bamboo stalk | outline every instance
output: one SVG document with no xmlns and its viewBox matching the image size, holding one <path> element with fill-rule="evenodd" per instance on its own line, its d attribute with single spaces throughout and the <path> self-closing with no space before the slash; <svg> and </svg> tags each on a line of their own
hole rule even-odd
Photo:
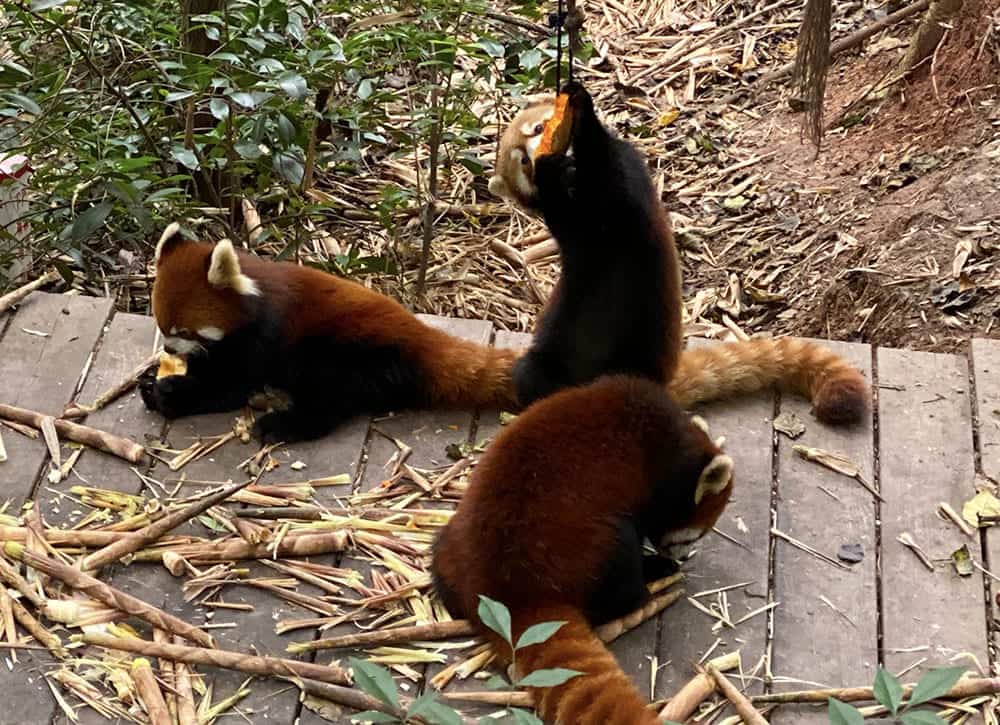
<svg viewBox="0 0 1000 725">
<path fill-rule="evenodd" d="M 181 636 L 190 641 L 203 647 L 214 648 L 215 644 L 213 637 L 203 630 L 142 600 L 102 582 L 86 573 L 55 560 L 39 556 L 25 550 L 21 554 L 22 559 L 28 566 L 58 579 L 71 587 L 108 606 L 149 622 L 154 627 Z"/>
<path fill-rule="evenodd" d="M 156 541 L 168 532 L 202 513 L 209 508 L 224 501 L 238 491 L 251 484 L 253 479 L 247 480 L 195 501 L 186 506 L 159 519 L 143 529 L 136 532 L 130 532 L 120 539 L 89 555 L 82 562 L 82 568 L 86 570 L 97 570 L 104 566 L 138 550 Z"/>
<path fill-rule="evenodd" d="M 818 703 L 826 703 L 829 698 L 834 698 L 843 702 L 872 701 L 876 699 L 872 687 L 852 687 L 812 690 L 795 691 L 752 696 L 750 699 L 753 704 Z M 943 700 L 956 700 L 976 696 L 1000 693 L 1000 677 L 986 678 L 976 678 L 968 677 L 961 680 L 946 693 L 937 698 Z M 903 698 L 911 696 L 915 685 L 911 683 L 903 686 Z"/>
<path fill-rule="evenodd" d="M 163 644 L 140 639 L 119 637 L 98 633 L 85 633 L 74 636 L 74 640 L 109 649 L 131 652 L 149 657 L 160 657 L 183 663 L 211 666 L 240 671 L 250 674 L 280 677 L 296 676 L 328 683 L 344 685 L 349 683 L 348 672 L 334 665 L 322 665 L 268 656 L 257 656 L 242 652 L 195 647 L 176 644 Z"/>
<path fill-rule="evenodd" d="M 262 507 L 238 510 L 234 512 L 235 516 L 240 518 L 261 519 L 288 519 L 306 521 L 319 521 L 323 519 L 324 510 L 314 507 L 285 506 L 281 507 L 264 508 Z"/>
<path fill-rule="evenodd" d="M 64 658 L 67 653 L 60 638 L 51 632 L 17 600 L 9 596 L 5 591 L 3 595 L 10 599 L 13 616 L 21 626 L 31 634 L 33 638 L 60 659 Z"/>
<path fill-rule="evenodd" d="M 57 418 L 54 422 L 56 431 L 65 439 L 97 449 L 133 463 L 141 462 L 145 454 L 145 448 L 136 442 L 96 429 Z M 39 412 L 0 403 L 0 417 L 41 430 L 46 416 Z"/>
<path fill-rule="evenodd" d="M 436 622 L 424 625 L 390 628 L 383 630 L 377 630 L 289 644 L 286 648 L 287 653 L 293 654 L 328 649 L 356 648 L 407 643 L 417 641 L 435 641 L 457 637 L 477 636 L 477 632 L 467 620 L 454 620 L 447 622 Z"/>
<path fill-rule="evenodd" d="M 187 664 L 180 662 L 174 662 L 174 678 L 178 701 L 177 718 L 178 725 L 199 725 L 196 706 L 190 672 Z"/>
<path fill-rule="evenodd" d="M 719 669 L 709 664 L 706 668 L 706 673 L 714 682 L 716 687 L 731 703 L 746 725 L 768 725 L 767 720 L 756 710 L 754 706 Z"/>
<path fill-rule="evenodd" d="M 241 539 L 234 539 L 215 542 L 193 544 L 174 547 L 169 550 L 161 548 L 137 551 L 134 558 L 135 561 L 160 561 L 165 551 L 169 551 L 181 557 L 192 564 L 199 564 L 237 560 L 262 559 L 281 557 L 301 557 L 340 552 L 346 549 L 348 541 L 347 531 L 333 531 L 316 534 L 302 534 L 284 537 L 273 549 L 271 543 L 252 544 Z"/>
<path fill-rule="evenodd" d="M 685 722 L 707 698 L 711 696 L 715 689 L 714 680 L 704 671 L 700 671 L 692 678 L 676 693 L 659 713 L 660 718 L 676 722 Z M 740 651 L 737 651 L 712 659 L 706 665 L 718 671 L 723 672 L 737 668 L 740 662 Z"/>
<path fill-rule="evenodd" d="M 470 691 L 460 692 L 446 692 L 438 693 L 438 697 L 444 700 L 470 702 L 496 706 L 530 708 L 534 708 L 534 699 L 531 693 L 522 691 Z"/>
<path fill-rule="evenodd" d="M 6 558 L 0 556 L 0 578 L 17 591 L 37 609 L 43 606 L 44 600 L 26 579 L 20 575 L 16 568 L 8 562 Z"/>
<path fill-rule="evenodd" d="M 165 700 L 154 675 L 149 661 L 144 658 L 138 658 L 133 661 L 131 669 L 131 675 L 137 691 L 149 717 L 151 725 L 173 725 L 170 716 Z"/>
<path fill-rule="evenodd" d="M 596 628 L 595 633 L 602 642 L 609 643 L 648 620 L 655 616 L 676 602 L 684 593 L 684 589 L 678 589 L 652 598 L 641 608 L 630 614 Z"/>
<path fill-rule="evenodd" d="M 48 544 L 56 546 L 88 547 L 103 547 L 120 540 L 132 533 L 127 531 L 43 529 L 45 540 Z M 22 543 L 27 539 L 28 532 L 27 527 L 0 526 L 0 541 Z M 162 538 L 159 543 L 163 545 L 181 545 L 202 542 L 209 543 L 209 540 L 196 537 L 184 536 Z"/>
<path fill-rule="evenodd" d="M 160 658 L 157 663 L 160 673 L 160 677 L 165 687 L 165 700 L 170 719 L 172 725 L 177 722 L 178 701 L 175 677 L 175 663 L 169 660 Z M 162 629 L 154 628 L 153 633 L 154 642 L 171 642 L 171 635 Z"/>
<path fill-rule="evenodd" d="M 64 411 L 62 418 L 67 419 L 73 419 L 80 418 L 101 409 L 135 387 L 142 374 L 159 360 L 159 352 L 150 355 L 126 377 L 102 393 L 90 404 L 75 403 Z"/>
<path fill-rule="evenodd" d="M 32 292 L 49 283 L 60 279 L 60 274 L 53 269 L 48 271 L 40 277 L 0 297 L 0 315 L 19 302 Z"/>
<path fill-rule="evenodd" d="M 360 711 L 373 710 L 393 716 L 402 721 L 405 715 L 403 711 L 389 705 L 354 688 L 296 677 L 285 677 L 286 680 L 296 685 L 302 693 L 327 700 Z"/>
</svg>

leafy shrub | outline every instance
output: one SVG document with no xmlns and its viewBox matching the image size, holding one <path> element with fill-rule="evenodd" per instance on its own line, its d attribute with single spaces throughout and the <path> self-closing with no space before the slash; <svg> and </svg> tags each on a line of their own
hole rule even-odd
<svg viewBox="0 0 1000 725">
<path fill-rule="evenodd" d="M 255 244 L 266 244 L 281 257 L 293 256 L 315 226 L 340 217 L 344 210 L 335 197 L 316 198 L 305 192 L 310 180 L 318 187 L 340 174 L 354 177 L 384 158 L 397 157 L 412 163 L 417 149 L 436 138 L 443 167 L 459 163 L 479 174 L 481 165 L 469 146 L 482 142 L 478 105 L 536 86 L 551 69 L 551 38 L 527 37 L 521 27 L 497 22 L 484 0 L 417 0 L 397 6 L 378 0 L 188 0 L 181 4 L 159 0 L 137 3 L 122 0 L 23 0 L 5 5 L 0 46 L 9 48 L 0 61 L 0 142 L 5 153 L 25 153 L 34 171 L 29 183 L 28 233 L 22 241 L 0 230 L 0 275 L 14 258 L 32 253 L 40 263 L 57 258 L 66 277 L 73 268 L 96 280 L 98 272 L 120 267 L 119 249 L 145 261 L 164 224 L 183 217 L 193 232 L 245 240 L 240 197 L 252 198 L 265 221 Z M 383 194 L 392 206 L 420 204 L 426 196 L 427 161 L 421 161 L 420 186 Z M 356 250 L 347 250 L 331 265 L 341 270 L 389 268 Z M 398 220 L 373 198 L 359 201 L 390 233 Z M 314 130 L 321 121 L 330 131 L 329 142 L 313 148 Z M 527 17 L 538 16 L 537 2 L 529 1 L 517 9 Z M 0 291 L 13 281 L 0 277 Z"/>
</svg>

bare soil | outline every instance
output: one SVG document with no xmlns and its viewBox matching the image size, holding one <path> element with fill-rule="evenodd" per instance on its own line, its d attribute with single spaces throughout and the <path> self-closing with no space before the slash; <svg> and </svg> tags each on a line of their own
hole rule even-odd
<svg viewBox="0 0 1000 725">
<path fill-rule="evenodd" d="M 716 267 L 695 262 L 685 271 L 689 290 L 718 286 L 723 300 L 740 294 L 748 302 L 733 321 L 746 332 L 788 333 L 935 351 L 953 351 L 973 336 L 1000 337 L 1000 274 L 996 266 L 1000 237 L 1000 114 L 996 28 L 997 0 L 967 3 L 965 20 L 946 36 L 932 62 L 873 101 L 860 101 L 871 87 L 894 70 L 906 41 L 887 36 L 859 55 L 838 58 L 831 70 L 825 108 L 830 129 L 818 156 L 814 147 L 800 139 L 800 118 L 771 93 L 771 106 L 752 122 L 742 124 L 739 144 L 772 155 L 752 172 L 762 177 L 756 193 L 769 200 L 751 226 L 779 225 L 781 232 L 734 247 L 726 238 L 707 242 L 715 258 L 726 248 L 725 259 Z M 746 287 L 760 284 L 767 281 L 764 304 L 746 299 Z M 847 109 L 847 123 L 837 128 Z"/>
</svg>

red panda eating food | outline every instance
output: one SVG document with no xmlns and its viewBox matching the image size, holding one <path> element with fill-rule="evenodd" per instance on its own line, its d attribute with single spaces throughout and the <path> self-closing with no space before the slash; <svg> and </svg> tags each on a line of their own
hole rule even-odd
<svg viewBox="0 0 1000 725">
<path fill-rule="evenodd" d="M 545 722 L 578 725 L 653 725 L 658 719 L 591 628 L 639 609 L 648 597 L 647 581 L 657 578 L 642 551 L 644 539 L 663 551 L 692 543 L 712 528 L 727 503 L 733 488 L 732 461 L 711 441 L 702 423 L 682 412 L 660 385 L 640 378 L 608 376 L 582 387 L 567 388 L 528 407 L 502 432 L 484 454 L 457 509 L 434 543 L 431 569 L 436 592 L 452 616 L 476 621 L 502 660 L 510 661 L 510 646 L 486 629 L 477 617 L 480 594 L 502 602 L 511 612 L 513 642 L 531 625 L 553 621 L 566 622 L 548 641 L 517 650 L 515 677 L 520 678 L 535 670 L 561 667 L 584 673 L 556 687 L 532 690 L 539 714 Z"/>
<path fill-rule="evenodd" d="M 311 268 L 290 263 L 266 261 L 235 249 L 228 239 L 214 244 L 183 240 L 175 223 L 166 228 L 157 246 L 152 304 L 167 354 L 183 356 L 186 373 L 157 377 L 155 367 L 140 379 L 140 391 L 147 407 L 169 417 L 230 410 L 243 406 L 251 394 L 269 388 L 284 392 L 291 401 L 287 409 L 269 413 L 257 421 L 257 433 L 265 442 L 290 441 L 320 437 L 354 415 L 413 407 L 473 408 L 483 406 L 512 407 L 510 373 L 516 354 L 460 340 L 421 322 L 398 302 L 353 282 Z"/>
<path fill-rule="evenodd" d="M 677 401 L 685 407 L 779 385 L 810 398 L 818 419 L 831 423 L 856 423 L 865 415 L 870 397 L 867 383 L 858 370 L 832 351 L 813 342 L 788 338 L 760 339 L 722 344 L 695 350 L 682 350 L 680 270 L 670 224 L 641 154 L 630 144 L 614 135 L 599 122 L 589 95 L 579 84 L 568 84 L 558 98 L 566 102 L 569 119 L 553 118 L 557 100 L 550 98 L 529 105 L 518 114 L 503 133 L 489 190 L 543 218 L 560 248 L 562 274 L 538 322 L 533 346 L 518 362 L 513 376 L 519 401 L 524 405 L 564 386 L 584 383 L 606 373 L 639 375 L 668 384 Z M 551 121 L 570 128 L 570 152 L 547 153 L 544 141 Z"/>
</svg>

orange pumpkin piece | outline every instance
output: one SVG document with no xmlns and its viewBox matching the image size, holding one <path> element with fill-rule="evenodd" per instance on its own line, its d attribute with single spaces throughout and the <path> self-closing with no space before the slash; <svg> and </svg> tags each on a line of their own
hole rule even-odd
<svg viewBox="0 0 1000 725">
<path fill-rule="evenodd" d="M 564 153 L 569 147 L 572 128 L 572 112 L 568 105 L 569 98 L 567 94 L 560 93 L 556 96 L 553 114 L 550 119 L 546 122 L 537 151 L 536 156 Z"/>
</svg>

